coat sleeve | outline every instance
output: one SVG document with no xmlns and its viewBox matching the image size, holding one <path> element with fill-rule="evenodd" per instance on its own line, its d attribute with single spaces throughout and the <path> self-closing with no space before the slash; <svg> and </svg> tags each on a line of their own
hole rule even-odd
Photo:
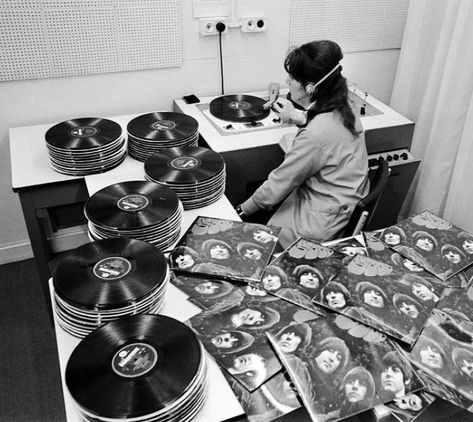
<svg viewBox="0 0 473 422">
<path fill-rule="evenodd" d="M 295 138 L 291 148 L 286 154 L 283 163 L 269 174 L 268 178 L 241 207 L 246 214 L 251 214 L 255 212 L 259 209 L 270 209 L 285 199 L 292 191 L 303 183 L 308 178 L 316 174 L 323 168 L 326 161 L 326 148 L 324 148 L 324 137 L 320 134 L 306 129 L 302 129 Z"/>
</svg>

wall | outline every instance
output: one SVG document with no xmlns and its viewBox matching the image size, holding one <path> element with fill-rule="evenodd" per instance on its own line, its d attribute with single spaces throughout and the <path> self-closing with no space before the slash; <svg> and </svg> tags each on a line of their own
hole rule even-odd
<svg viewBox="0 0 473 422">
<path fill-rule="evenodd" d="M 0 188 L 0 264 L 30 257 L 31 251 L 18 197 L 11 188 L 10 162 L 8 140 L 8 128 L 49 123 L 53 124 L 66 120 L 81 117 L 104 117 L 125 114 L 139 114 L 152 111 L 172 111 L 172 100 L 191 93 L 201 96 L 220 94 L 220 73 L 218 53 L 218 37 L 202 37 L 199 33 L 199 22 L 192 17 L 192 1 L 183 0 L 183 66 L 177 68 L 115 73 L 63 78 L 0 82 L 0 177 L 2 181 Z M 281 63 L 289 46 L 290 0 L 271 1 L 261 0 L 257 2 L 246 0 L 238 3 L 237 14 L 263 14 L 267 16 L 268 31 L 256 34 L 244 34 L 236 27 L 223 36 L 224 69 L 226 94 L 265 89 L 270 81 L 280 82 L 284 86 L 285 73 Z M 346 54 L 342 64 L 347 78 L 380 100 L 388 103 L 391 93 L 400 50 L 382 50 L 367 52 Z"/>
</svg>

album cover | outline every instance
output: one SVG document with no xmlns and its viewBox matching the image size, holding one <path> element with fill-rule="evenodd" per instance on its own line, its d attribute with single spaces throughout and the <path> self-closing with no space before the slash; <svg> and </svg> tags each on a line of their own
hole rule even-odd
<svg viewBox="0 0 473 422">
<path fill-rule="evenodd" d="M 394 342 L 381 333 L 342 315 L 331 315 L 305 323 L 310 341 L 308 345 L 296 349 L 288 347 L 289 339 L 272 329 L 268 334 L 270 341 L 290 376 L 307 410 L 313 421 L 327 420 L 336 421 L 362 412 L 420 389 L 422 385 L 409 362 Z"/>
<path fill-rule="evenodd" d="M 303 406 L 301 400 L 291 381 L 286 371 L 279 373 L 251 393 L 245 388 L 230 375 L 224 371 L 223 373 L 230 386 L 235 394 L 243 409 L 249 422 L 271 422 L 304 407 Z"/>
<path fill-rule="evenodd" d="M 380 232 L 377 237 L 401 254 L 413 261 L 442 280 L 448 279 L 473 263 L 473 236 L 429 211 L 424 211 L 419 214 L 408 218 L 395 225 L 389 227 Z"/>
<path fill-rule="evenodd" d="M 349 260 L 345 260 L 342 270 L 331 280 L 321 285 L 318 292 L 313 298 L 314 302 L 331 310 L 345 315 L 355 320 L 363 323 L 407 344 L 412 345 L 422 329 L 436 303 L 437 298 L 430 289 L 431 282 L 420 276 L 396 270 L 391 264 L 358 254 L 357 254 Z"/>
<path fill-rule="evenodd" d="M 257 282 L 261 280 L 264 269 L 269 262 L 277 242 L 280 231 L 280 227 L 275 227 L 216 218 L 198 216 L 170 254 L 170 267 L 177 272 L 201 274 L 213 277 L 217 276 L 225 279 Z"/>
<path fill-rule="evenodd" d="M 359 241 L 355 236 L 354 236 L 343 239 L 342 241 L 338 241 L 334 243 L 331 243 L 326 246 L 328 246 L 335 251 L 343 254 L 349 256 L 353 256 L 356 254 L 368 255 L 367 249 L 364 244 Z"/>
<path fill-rule="evenodd" d="M 435 400 L 435 396 L 425 391 L 422 390 L 417 392 L 412 393 L 381 406 L 386 406 L 394 417 L 401 422 L 412 422 L 418 418 Z"/>
<path fill-rule="evenodd" d="M 473 401 L 473 323 L 454 319 L 444 312 L 434 309 L 421 335 L 408 355 L 413 364 L 422 371 L 422 380 L 426 383 L 426 388 L 429 392 L 455 404 L 468 409 Z"/>
<path fill-rule="evenodd" d="M 465 289 L 446 288 L 436 308 L 448 314 L 453 318 L 473 322 L 473 285 L 471 284 Z"/>
<path fill-rule="evenodd" d="M 261 282 L 257 285 L 269 293 L 324 316 L 328 312 L 312 300 L 318 293 L 322 285 L 331 280 L 343 269 L 343 259 L 352 259 L 328 247 L 300 238 L 285 250 L 266 267 Z"/>
<path fill-rule="evenodd" d="M 246 285 L 235 288 L 241 298 L 240 302 L 231 307 L 221 306 L 221 310 L 215 311 L 215 307 L 209 312 L 205 310 L 188 321 L 207 350 L 223 368 L 244 386 L 249 392 L 253 391 L 277 373 L 281 371 L 282 367 L 276 355 L 268 343 L 265 333 L 270 329 L 277 329 L 289 325 L 300 330 L 300 347 L 304 346 L 309 340 L 306 336 L 304 323 L 309 320 L 318 319 L 319 315 L 273 296 L 261 296 L 247 291 L 258 288 Z"/>
</svg>

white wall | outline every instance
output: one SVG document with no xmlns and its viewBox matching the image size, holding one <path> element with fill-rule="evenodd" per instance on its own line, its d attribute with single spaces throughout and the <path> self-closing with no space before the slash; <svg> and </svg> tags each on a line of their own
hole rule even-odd
<svg viewBox="0 0 473 422">
<path fill-rule="evenodd" d="M 218 37 L 203 37 L 198 33 L 199 23 L 192 16 L 192 1 L 183 0 L 183 65 L 178 68 L 162 69 L 61 78 L 6 82 L 0 82 L 0 177 L 2 181 L 0 188 L 0 263 L 31 257 L 27 234 L 18 197 L 11 189 L 11 183 L 8 132 L 9 128 L 49 123 L 54 124 L 65 120 L 83 117 L 101 117 L 157 111 L 172 111 L 172 100 L 194 92 L 197 96 L 220 95 L 220 72 L 218 54 Z M 290 0 L 261 0 L 257 1 L 240 1 L 237 12 L 244 14 L 263 14 L 267 16 L 268 31 L 256 34 L 247 34 L 234 27 L 223 38 L 223 47 L 226 94 L 267 89 L 269 81 L 284 83 L 285 75 L 282 62 L 289 45 Z M 389 102 L 400 50 L 384 50 L 346 54 L 342 64 L 347 78 L 383 102 Z"/>
</svg>

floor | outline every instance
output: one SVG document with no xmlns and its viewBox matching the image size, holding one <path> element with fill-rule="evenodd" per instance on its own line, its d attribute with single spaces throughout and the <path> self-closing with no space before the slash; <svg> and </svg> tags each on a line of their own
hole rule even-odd
<svg viewBox="0 0 473 422">
<path fill-rule="evenodd" d="M 64 408 L 56 346 L 54 334 L 39 285 L 39 280 L 33 259 L 0 266 L 0 422 L 62 422 L 66 420 Z"/>
</svg>

